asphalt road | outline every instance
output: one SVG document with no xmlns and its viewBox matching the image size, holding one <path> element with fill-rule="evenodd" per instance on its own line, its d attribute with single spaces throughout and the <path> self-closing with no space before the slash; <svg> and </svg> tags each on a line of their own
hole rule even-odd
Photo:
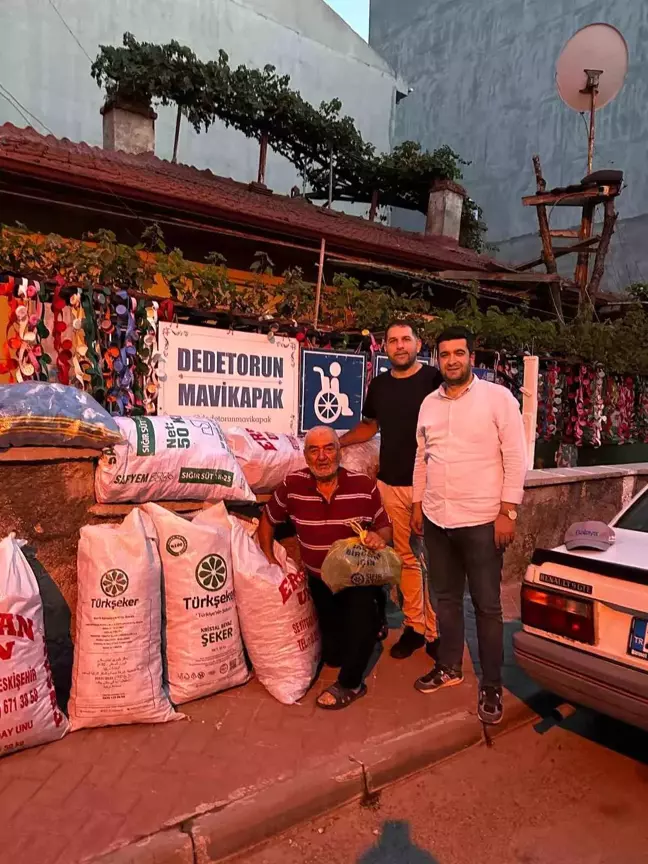
<svg viewBox="0 0 648 864">
<path fill-rule="evenodd" d="M 440 864 L 648 864 L 648 734 L 581 710 L 557 724 L 549 719 L 514 731 L 497 739 L 491 748 L 481 745 L 452 758 L 430 770 L 383 791 L 373 806 L 353 805 L 294 830 L 237 860 L 246 864 Z"/>
</svg>

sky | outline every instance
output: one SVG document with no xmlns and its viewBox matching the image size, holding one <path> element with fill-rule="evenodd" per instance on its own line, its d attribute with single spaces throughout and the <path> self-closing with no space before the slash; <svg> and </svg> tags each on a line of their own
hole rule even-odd
<svg viewBox="0 0 648 864">
<path fill-rule="evenodd" d="M 348 24 L 366 40 L 368 39 L 369 19 L 369 0 L 325 0 L 340 16 L 346 20 Z"/>
</svg>

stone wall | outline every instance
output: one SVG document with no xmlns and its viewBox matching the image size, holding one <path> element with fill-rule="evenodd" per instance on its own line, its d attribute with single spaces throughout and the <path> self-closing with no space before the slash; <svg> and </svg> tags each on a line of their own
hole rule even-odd
<svg viewBox="0 0 648 864">
<path fill-rule="evenodd" d="M 130 509 L 130 505 L 96 506 L 94 494 L 94 452 L 33 448 L 0 453 L 0 538 L 12 532 L 33 546 L 41 563 L 59 586 L 74 615 L 76 604 L 76 559 L 79 530 L 83 525 L 120 521 Z M 571 522 L 588 519 L 610 520 L 648 480 L 648 463 L 632 465 L 570 469 L 552 469 L 529 472 L 525 500 L 520 512 L 518 536 L 505 558 L 504 582 L 521 580 L 534 547 L 538 546 L 551 548 L 561 544 L 564 533 Z M 200 509 L 203 505 L 184 502 L 166 505 L 177 512 L 186 513 Z M 283 541 L 291 555 L 297 555 L 297 544 L 292 536 Z"/>
</svg>

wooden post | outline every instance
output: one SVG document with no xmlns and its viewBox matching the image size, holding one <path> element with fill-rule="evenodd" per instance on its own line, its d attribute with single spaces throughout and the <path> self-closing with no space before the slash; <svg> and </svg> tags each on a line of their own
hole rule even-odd
<svg viewBox="0 0 648 864">
<path fill-rule="evenodd" d="M 334 178 L 333 161 L 333 149 L 331 145 L 330 152 L 329 181 L 328 200 L 327 206 L 329 209 L 332 207 L 333 195 Z"/>
<path fill-rule="evenodd" d="M 524 356 L 523 410 L 523 420 L 527 445 L 527 470 L 533 470 L 534 466 L 537 419 L 538 403 L 538 388 L 539 360 L 538 356 Z"/>
<path fill-rule="evenodd" d="M 326 242 L 324 238 L 322 238 L 321 242 L 316 290 L 314 316 L 314 329 L 317 329 L 319 318 L 319 313 L 321 297 L 321 291 L 323 279 L 323 271 L 325 258 Z"/>
<path fill-rule="evenodd" d="M 540 236 L 542 244 L 543 258 L 547 272 L 555 275 L 558 271 L 552 243 L 546 205 L 536 205 Z M 554 307 L 560 323 L 564 323 L 560 285 L 552 284 L 549 289 Z M 546 182 L 543 176 L 539 155 L 533 155 L 533 162 L 537 185 L 537 194 L 543 194 L 546 190 Z"/>
<path fill-rule="evenodd" d="M 605 261 L 618 216 L 613 199 L 609 199 L 605 204 L 605 209 L 604 222 L 599 245 L 596 252 L 592 274 L 588 289 L 589 297 L 592 304 L 595 302 L 604 272 L 605 266 Z"/>
<path fill-rule="evenodd" d="M 578 287 L 580 295 L 579 304 L 579 309 L 582 308 L 583 304 L 586 299 L 586 291 L 589 278 L 589 256 L 587 252 L 581 252 L 578 256 L 575 274 L 575 281 Z M 580 231 L 580 239 L 585 240 L 590 238 L 592 234 L 593 222 L 595 210 L 595 205 L 588 203 L 583 206 L 582 217 Z"/>
<path fill-rule="evenodd" d="M 260 147 L 259 162 L 257 182 L 260 185 L 265 185 L 267 161 L 268 141 L 268 135 L 265 131 L 260 138 Z"/>
<path fill-rule="evenodd" d="M 180 106 L 178 106 L 175 131 L 173 151 L 172 159 L 172 163 L 177 163 L 178 150 L 180 130 L 181 126 L 181 119 L 182 115 Z"/>
</svg>

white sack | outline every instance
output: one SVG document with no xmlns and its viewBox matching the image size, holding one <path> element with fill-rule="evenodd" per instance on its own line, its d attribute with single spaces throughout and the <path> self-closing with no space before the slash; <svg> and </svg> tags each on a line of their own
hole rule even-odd
<svg viewBox="0 0 648 864">
<path fill-rule="evenodd" d="M 153 525 L 141 510 L 135 508 L 120 525 L 85 526 L 81 529 L 78 553 L 78 604 L 72 688 L 69 709 L 73 729 L 120 724 L 163 722 L 183 717 L 175 713 L 163 689 L 161 642 L 161 569 Z"/>
<path fill-rule="evenodd" d="M 0 756 L 22 749 L 44 744 L 62 738 L 69 729 L 68 721 L 58 707 L 46 648 L 41 600 L 36 579 L 20 548 L 21 544 L 12 533 L 0 543 Z"/>
<path fill-rule="evenodd" d="M 162 500 L 206 500 L 255 501 L 254 497 L 236 460 L 230 450 L 219 423 L 212 418 L 196 417 L 149 416 L 130 418 L 116 418 L 125 442 L 104 450 L 95 473 L 95 489 L 97 501 L 101 503 L 134 502 L 140 503 Z"/>
<path fill-rule="evenodd" d="M 243 684 L 249 679 L 236 605 L 230 546 L 230 534 L 227 527 L 196 524 L 174 514 L 155 504 L 147 504 L 144 508 L 155 524 L 163 567 L 166 657 L 166 669 L 171 700 L 176 705 Z"/>
<path fill-rule="evenodd" d="M 245 429 L 238 427 L 231 427 L 225 431 L 227 442 L 242 468 L 245 477 L 253 492 L 258 493 L 271 492 L 282 483 L 287 474 L 304 468 L 303 440 L 289 434 L 275 434 L 257 429 Z"/>
<path fill-rule="evenodd" d="M 342 456 L 341 463 L 344 468 L 350 471 L 365 474 L 375 481 L 379 468 L 380 436 L 375 436 L 369 441 L 344 447 L 342 450 Z"/>
<path fill-rule="evenodd" d="M 238 609 L 245 644 L 257 677 L 271 695 L 284 704 L 294 704 L 307 692 L 317 672 L 321 653 L 321 641 L 315 609 L 304 575 L 279 544 L 274 543 L 274 553 L 281 566 L 271 565 L 250 532 L 255 532 L 255 523 L 245 523 L 227 516 L 224 505 L 218 505 L 198 514 L 193 520 L 194 524 L 230 524 L 234 575 Z"/>
</svg>

